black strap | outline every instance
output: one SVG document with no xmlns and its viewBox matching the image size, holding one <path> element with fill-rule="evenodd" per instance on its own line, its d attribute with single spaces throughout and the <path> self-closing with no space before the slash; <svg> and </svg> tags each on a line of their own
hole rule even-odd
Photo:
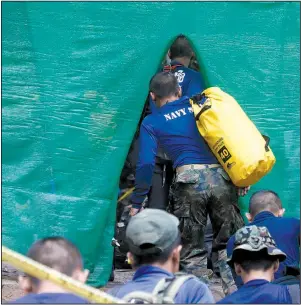
<svg viewBox="0 0 301 305">
<path fill-rule="evenodd" d="M 265 146 L 265 150 L 267 153 L 270 149 L 269 148 L 270 138 L 267 136 L 262 134 L 262 136 L 266 142 Z"/>
<path fill-rule="evenodd" d="M 204 93 L 200 93 L 195 95 L 190 98 L 192 100 L 193 104 L 199 104 L 200 100 L 201 102 L 202 100 L 205 96 L 205 94 Z M 211 105 L 205 105 L 204 107 L 203 105 L 200 111 L 195 117 L 196 121 L 200 119 L 199 118 L 203 113 L 211 108 Z"/>
<path fill-rule="evenodd" d="M 211 105 L 206 105 L 204 106 L 203 106 L 199 112 L 195 117 L 195 119 L 196 121 L 200 119 L 199 118 L 203 113 L 211 108 Z"/>
<path fill-rule="evenodd" d="M 299 268 L 295 266 L 286 266 L 285 269 L 285 275 L 298 276 L 300 276 L 300 268 Z"/>
<path fill-rule="evenodd" d="M 198 94 L 197 94 L 193 96 L 190 98 L 193 102 L 195 104 L 199 104 L 199 103 L 205 96 L 205 94 L 200 93 Z"/>
</svg>

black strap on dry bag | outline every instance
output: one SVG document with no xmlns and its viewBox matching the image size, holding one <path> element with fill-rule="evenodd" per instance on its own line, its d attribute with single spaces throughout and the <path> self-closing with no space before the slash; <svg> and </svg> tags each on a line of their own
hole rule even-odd
<svg viewBox="0 0 301 305">
<path fill-rule="evenodd" d="M 192 100 L 194 104 L 200 104 L 200 102 L 201 102 L 204 97 L 205 99 L 205 94 L 200 93 L 195 95 L 190 99 Z M 200 119 L 199 118 L 203 113 L 211 108 L 211 105 L 204 105 L 206 106 L 202 106 L 201 109 L 197 115 L 195 115 L 195 119 L 196 121 Z"/>
<path fill-rule="evenodd" d="M 265 150 L 267 153 L 270 149 L 269 148 L 270 138 L 268 136 L 264 135 L 262 135 L 262 136 L 266 142 L 265 146 Z"/>
</svg>

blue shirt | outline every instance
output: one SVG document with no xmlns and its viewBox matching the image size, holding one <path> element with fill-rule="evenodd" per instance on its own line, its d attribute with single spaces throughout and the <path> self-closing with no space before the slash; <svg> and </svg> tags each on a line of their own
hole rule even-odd
<svg viewBox="0 0 301 305">
<path fill-rule="evenodd" d="M 166 104 L 153 113 L 144 118 L 140 127 L 139 146 L 139 156 L 136 171 L 135 189 L 131 199 L 133 207 L 139 207 L 144 200 L 150 188 L 157 149 L 159 144 L 171 160 L 174 168 L 184 165 L 193 164 L 218 164 L 218 162 L 205 141 L 198 131 L 194 115 L 187 96 L 185 96 L 177 100 Z"/>
<path fill-rule="evenodd" d="M 246 226 L 254 225 L 267 227 L 271 235 L 275 241 L 278 248 L 284 252 L 288 256 L 284 262 L 281 262 L 278 270 L 275 274 L 275 279 L 282 277 L 286 266 L 292 266 L 299 267 L 300 258 L 299 249 L 300 224 L 300 220 L 295 218 L 276 217 L 274 214 L 268 211 L 264 211 L 257 214 L 254 218 L 253 222 L 250 223 Z M 235 239 L 233 234 L 229 240 L 227 244 L 227 255 L 229 256 L 233 254 L 234 243 Z M 242 285 L 241 277 L 236 277 L 235 281 L 238 286 Z"/>
<path fill-rule="evenodd" d="M 89 303 L 88 301 L 80 297 L 70 293 L 43 293 L 37 294 L 31 293 L 14 301 L 10 302 L 10 303 L 15 304 L 19 303 L 20 304 L 82 304 L 86 303 L 85 304 Z"/>
<path fill-rule="evenodd" d="M 141 291 L 151 293 L 154 289 L 159 280 L 163 278 L 174 278 L 174 275 L 158 267 L 148 265 L 140 267 L 134 274 L 133 280 L 119 287 L 114 288 L 108 291 L 108 293 L 118 298 L 123 298 L 125 295 L 134 291 Z M 179 291 L 175 298 L 175 303 L 189 304 L 192 303 L 215 303 L 212 294 L 207 286 L 203 283 L 197 279 L 188 279 L 182 286 Z"/>
<path fill-rule="evenodd" d="M 292 300 L 287 287 L 271 283 L 265 280 L 253 280 L 248 282 L 244 285 L 238 290 L 231 294 L 227 296 L 223 299 L 217 302 L 217 304 L 291 304 Z"/>
<path fill-rule="evenodd" d="M 173 60 L 170 64 L 171 66 L 176 65 L 180 65 L 171 71 L 177 78 L 179 84 L 182 89 L 182 96 L 185 96 L 192 97 L 192 96 L 202 92 L 205 88 L 204 80 L 203 79 L 201 73 L 198 72 L 183 65 L 178 62 Z M 150 97 L 150 109 L 152 113 L 158 110 L 158 109 Z"/>
</svg>

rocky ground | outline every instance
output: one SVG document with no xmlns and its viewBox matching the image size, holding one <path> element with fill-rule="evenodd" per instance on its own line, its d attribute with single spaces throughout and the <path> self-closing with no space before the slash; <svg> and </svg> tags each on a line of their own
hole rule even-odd
<svg viewBox="0 0 301 305">
<path fill-rule="evenodd" d="M 18 271 L 8 265 L 9 264 L 4 263 L 2 265 L 2 303 L 6 303 L 19 297 L 22 296 L 22 292 L 19 288 L 17 283 Z M 133 275 L 133 271 L 126 269 L 122 270 L 115 270 L 115 278 L 114 282 L 109 282 L 102 290 L 106 291 L 106 290 L 118 285 L 122 284 L 131 279 Z M 219 280 L 210 283 L 210 288 L 217 302 L 219 300 L 223 297 L 223 294 Z"/>
<path fill-rule="evenodd" d="M 18 275 L 18 271 L 9 265 L 5 263 L 2 263 L 2 272 L 1 276 L 2 280 L 1 283 L 1 297 L 2 303 L 7 302 L 8 302 L 21 296 L 22 296 L 22 292 L 19 288 L 17 281 Z"/>
</svg>

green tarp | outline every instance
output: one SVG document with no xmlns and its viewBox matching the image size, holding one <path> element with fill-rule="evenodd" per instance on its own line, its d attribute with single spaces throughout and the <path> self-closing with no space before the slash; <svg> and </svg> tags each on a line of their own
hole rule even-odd
<svg viewBox="0 0 301 305">
<path fill-rule="evenodd" d="M 290 216 L 299 216 L 300 146 L 299 132 L 300 66 L 300 3 L 201 2 L 179 3 L 129 2 L 125 3 L 97 2 L 2 2 L 2 196 L 3 244 L 24 254 L 32 242 L 39 238 L 51 235 L 63 235 L 74 241 L 79 247 L 84 256 L 86 266 L 91 270 L 90 284 L 97 286 L 105 284 L 110 274 L 112 258 L 112 248 L 110 244 L 114 229 L 116 202 L 119 176 L 147 95 L 148 83 L 173 39 L 180 33 L 187 35 L 195 47 L 209 85 L 219 86 L 234 96 L 261 131 L 271 137 L 271 147 L 277 158 L 277 162 L 272 172 L 252 189 L 269 188 L 279 193 Z"/>
</svg>

